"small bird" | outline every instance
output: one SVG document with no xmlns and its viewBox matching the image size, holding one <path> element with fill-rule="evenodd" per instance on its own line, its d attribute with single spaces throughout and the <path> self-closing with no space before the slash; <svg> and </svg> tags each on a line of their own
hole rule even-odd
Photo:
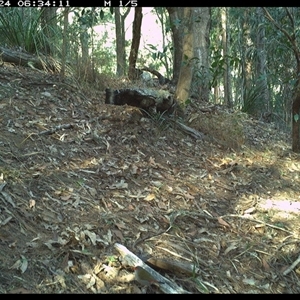
<svg viewBox="0 0 300 300">
<path fill-rule="evenodd" d="M 137 266 L 134 268 L 135 272 L 135 280 L 139 282 L 141 284 L 145 286 L 148 286 L 152 284 L 160 284 L 165 282 L 160 282 L 154 279 L 152 275 L 140 266 Z"/>
</svg>

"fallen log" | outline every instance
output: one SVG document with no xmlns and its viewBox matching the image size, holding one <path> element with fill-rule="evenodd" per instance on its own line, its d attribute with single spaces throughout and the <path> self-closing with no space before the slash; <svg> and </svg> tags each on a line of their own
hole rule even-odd
<svg viewBox="0 0 300 300">
<path fill-rule="evenodd" d="M 15 50 L 3 47 L 0 47 L 0 55 L 2 62 L 11 63 L 17 65 L 34 68 L 40 70 L 56 70 L 57 68 L 58 63 L 56 62 L 52 59 L 47 58 L 47 57 L 42 55 L 36 56 L 34 55 L 21 50 Z"/>
</svg>

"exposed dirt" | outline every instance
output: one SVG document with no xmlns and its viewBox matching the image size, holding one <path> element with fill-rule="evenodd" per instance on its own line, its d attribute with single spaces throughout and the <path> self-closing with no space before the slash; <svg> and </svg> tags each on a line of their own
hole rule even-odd
<svg viewBox="0 0 300 300">
<path fill-rule="evenodd" d="M 0 70 L 0 119 L 2 127 L 0 142 L 0 293 L 162 293 L 158 285 L 144 286 L 134 280 L 133 268 L 122 264 L 114 245 L 118 242 L 146 261 L 152 262 L 152 267 L 190 293 L 300 293 L 299 243 L 300 211 L 299 177 L 300 165 L 299 156 L 291 152 L 287 135 L 278 131 L 274 125 L 243 117 L 237 119 L 235 113 L 226 112 L 224 108 L 201 110 L 189 109 L 186 116 L 186 125 L 204 131 L 208 138 L 204 140 L 196 139 L 180 130 L 161 116 L 144 117 L 136 107 L 105 105 L 103 91 L 83 88 L 73 82 L 60 82 L 58 77 L 26 68 L 3 65 Z M 243 138 L 235 138 L 236 132 L 224 120 L 224 113 L 243 129 Z M 223 126 L 223 136 L 216 134 L 216 127 Z M 207 119 L 216 115 L 211 124 Z M 183 268 L 175 267 L 179 262 Z"/>
</svg>

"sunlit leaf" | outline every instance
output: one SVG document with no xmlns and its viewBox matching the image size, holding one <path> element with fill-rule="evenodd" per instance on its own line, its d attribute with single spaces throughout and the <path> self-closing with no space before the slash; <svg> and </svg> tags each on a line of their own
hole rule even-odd
<svg viewBox="0 0 300 300">
<path fill-rule="evenodd" d="M 222 225 L 228 227 L 230 227 L 230 225 L 222 219 L 223 218 L 218 217 L 218 222 Z"/>
<path fill-rule="evenodd" d="M 153 194 L 148 194 L 144 199 L 144 200 L 149 201 L 153 200 L 154 198 L 155 200 L 155 195 Z"/>
<path fill-rule="evenodd" d="M 95 233 L 88 230 L 84 230 L 84 234 L 88 236 L 90 239 L 93 245 L 96 245 L 96 235 Z"/>
</svg>

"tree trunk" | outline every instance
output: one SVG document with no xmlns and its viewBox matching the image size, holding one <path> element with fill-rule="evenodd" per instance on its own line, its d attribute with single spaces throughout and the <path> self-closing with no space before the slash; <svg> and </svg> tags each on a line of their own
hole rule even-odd
<svg viewBox="0 0 300 300">
<path fill-rule="evenodd" d="M 192 80 L 193 72 L 193 67 L 191 59 L 192 59 L 194 55 L 193 38 L 193 27 L 194 23 L 192 20 L 192 7 L 184 7 L 184 19 L 186 23 L 185 26 L 183 42 L 182 61 L 182 65 L 180 71 L 178 82 L 176 88 L 175 94 L 175 98 L 180 108 L 184 110 L 188 99 L 189 99 Z"/>
<path fill-rule="evenodd" d="M 256 85 L 260 87 L 261 92 L 261 96 L 255 104 L 255 108 L 257 109 L 256 115 L 261 115 L 265 112 L 269 112 L 269 96 L 267 80 L 267 73 L 266 69 L 267 63 L 267 56 L 265 46 L 265 42 L 266 38 L 265 33 L 265 26 L 263 21 L 264 19 L 263 11 L 261 7 L 256 8 L 257 15 L 256 13 L 258 24 L 256 39 L 257 58 L 256 75 L 257 79 L 256 80 Z"/>
<path fill-rule="evenodd" d="M 81 65 L 79 69 L 81 70 L 80 75 L 84 77 L 82 79 L 86 80 L 89 76 L 90 67 L 89 58 L 89 41 L 88 26 L 85 24 L 81 24 L 80 27 L 80 35 L 81 53 L 82 53 L 81 60 Z"/>
<path fill-rule="evenodd" d="M 296 59 L 297 63 L 296 84 L 295 83 L 294 97 L 292 107 L 292 151 L 297 152 L 295 153 L 300 153 L 300 101 L 300 54 L 299 49 L 294 48 L 294 52 Z"/>
<path fill-rule="evenodd" d="M 266 18 L 282 33 L 286 36 L 290 44 L 296 60 L 296 70 L 295 77 L 296 81 L 294 90 L 294 94 L 292 108 L 292 150 L 297 153 L 300 153 L 300 115 L 299 117 L 300 111 L 300 49 L 297 42 L 296 37 L 297 37 L 296 33 L 297 29 L 295 26 L 295 22 L 294 17 L 291 13 L 288 8 L 285 8 L 288 17 L 290 21 L 290 27 L 291 25 L 290 33 L 282 26 L 273 19 L 269 12 L 266 8 L 262 8 L 264 12 Z"/>
<path fill-rule="evenodd" d="M 205 101 L 209 101 L 209 88 L 210 74 L 209 55 L 209 35 L 210 31 L 211 11 L 210 7 L 193 7 L 192 20 L 193 25 L 192 27 L 193 31 L 194 47 L 194 55 L 197 59 L 194 70 L 193 75 L 193 89 L 192 91 L 199 100 Z"/>
<path fill-rule="evenodd" d="M 55 31 L 57 27 L 58 29 L 57 23 L 57 19 L 56 14 L 57 8 L 55 7 L 49 7 L 45 8 L 42 8 L 41 24 L 44 35 L 47 37 L 44 48 L 43 50 L 45 55 L 53 55 L 54 47 L 51 45 L 54 45 Z"/>
<path fill-rule="evenodd" d="M 60 75 L 63 79 L 65 75 L 66 64 L 67 58 L 67 47 L 69 42 L 68 37 L 68 27 L 69 23 L 68 18 L 70 8 L 69 7 L 65 7 L 63 11 L 64 21 L 63 33 L 62 52 L 62 65 L 60 73 Z"/>
<path fill-rule="evenodd" d="M 240 17 L 242 18 L 241 25 L 243 34 L 242 38 L 241 53 L 242 60 L 241 58 L 242 64 L 242 89 L 241 93 L 242 103 L 242 111 L 247 112 L 251 113 L 251 100 L 248 96 L 250 92 L 251 88 L 251 80 L 252 68 L 252 64 L 251 60 L 247 57 L 249 52 L 251 48 L 251 43 L 249 25 L 249 19 L 250 9 L 252 8 L 247 8 L 244 10 L 244 14 Z"/>
<path fill-rule="evenodd" d="M 229 42 L 229 37 L 230 29 L 228 25 L 227 12 L 227 7 L 223 7 L 225 8 L 221 8 L 221 16 L 222 36 L 223 56 L 225 61 L 224 68 L 224 102 L 226 103 L 227 107 L 231 108 L 233 107 L 232 98 L 231 81 L 231 77 L 229 59 L 229 49 L 230 51 Z"/>
<path fill-rule="evenodd" d="M 299 127 L 300 120 L 299 116 L 300 110 L 300 85 L 298 81 L 298 86 L 296 90 L 297 90 L 295 95 L 292 107 L 292 150 L 297 153 L 300 153 L 300 125 Z"/>
<path fill-rule="evenodd" d="M 183 43 L 184 21 L 183 17 L 184 9 L 183 7 L 166 7 L 167 10 L 169 14 L 171 30 L 172 30 L 173 48 L 173 69 L 172 84 L 177 85 L 181 68 L 182 58 Z"/>
<path fill-rule="evenodd" d="M 138 53 L 140 41 L 141 33 L 141 27 L 143 14 L 142 13 L 142 7 L 135 7 L 135 12 L 133 24 L 133 30 L 132 41 L 129 59 L 129 65 L 128 76 L 130 80 L 135 80 L 139 77 L 139 73 L 137 69 L 136 68 L 136 64 Z"/>
<path fill-rule="evenodd" d="M 125 40 L 125 27 L 124 23 L 126 18 L 130 11 L 130 7 L 128 8 L 127 9 L 123 16 L 120 11 L 120 7 L 115 7 L 115 22 L 116 42 L 116 52 L 117 66 L 116 75 L 119 77 L 124 76 L 126 71 L 126 61 Z"/>
</svg>

